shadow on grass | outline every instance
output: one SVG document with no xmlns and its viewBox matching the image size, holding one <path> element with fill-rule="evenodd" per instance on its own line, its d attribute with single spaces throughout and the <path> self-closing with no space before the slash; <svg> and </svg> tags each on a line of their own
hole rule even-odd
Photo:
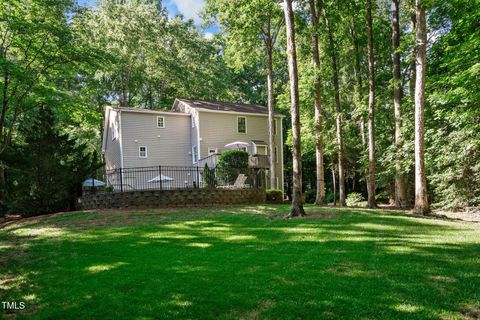
<svg viewBox="0 0 480 320">
<path fill-rule="evenodd" d="M 303 318 L 427 319 L 468 318 L 479 309 L 480 230 L 475 226 L 439 221 L 421 220 L 363 210 L 334 210 L 330 208 L 308 208 L 309 219 L 281 220 L 286 207 L 258 206 L 182 211 L 102 214 L 88 213 L 66 218 L 58 217 L 28 225 L 12 226 L 0 235 L 0 245 L 12 245 L 4 249 L 5 253 L 16 252 L 16 246 L 25 246 L 23 255 L 10 255 L 0 267 L 0 300 L 27 301 L 26 313 L 15 313 L 19 317 L 62 318 L 73 315 L 77 318 L 118 319 L 122 318 L 145 319 L 169 318 L 213 319 L 261 318 L 276 319 Z"/>
</svg>

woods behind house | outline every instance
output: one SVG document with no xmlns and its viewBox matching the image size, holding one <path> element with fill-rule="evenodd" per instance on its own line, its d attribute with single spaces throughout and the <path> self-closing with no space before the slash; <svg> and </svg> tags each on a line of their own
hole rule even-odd
<svg viewBox="0 0 480 320">
<path fill-rule="evenodd" d="M 83 7 L 70 0 L 15 0 L 0 2 L 0 213 L 35 214 L 72 209 L 83 180 L 101 172 L 102 158 L 100 150 L 104 108 L 109 105 L 154 109 L 169 109 L 176 97 L 220 101 L 232 101 L 264 105 L 272 116 L 277 111 L 284 113 L 286 191 L 293 203 L 291 215 L 303 215 L 302 202 L 347 204 L 349 198 L 364 199 L 369 208 L 385 202 L 427 214 L 432 208 L 459 209 L 480 206 L 480 11 L 479 1 L 369 0 L 247 1 L 207 0 L 202 14 L 204 26 L 179 16 L 170 17 L 160 0 L 101 0 L 93 7 Z M 205 37 L 202 28 L 215 24 L 221 31 L 212 37 Z M 273 119 L 271 115 L 269 132 L 272 136 Z"/>
</svg>

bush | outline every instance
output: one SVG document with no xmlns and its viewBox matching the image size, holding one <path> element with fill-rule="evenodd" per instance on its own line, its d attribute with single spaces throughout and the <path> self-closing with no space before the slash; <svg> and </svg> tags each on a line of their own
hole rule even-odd
<svg viewBox="0 0 480 320">
<path fill-rule="evenodd" d="M 304 194 L 304 198 L 306 203 L 314 203 L 316 198 L 316 190 L 314 189 L 307 189 Z"/>
<path fill-rule="evenodd" d="M 326 197 L 326 201 L 327 203 L 331 203 L 332 202 L 333 204 L 334 198 L 334 194 L 332 192 L 328 192 L 330 193 L 327 193 Z"/>
<path fill-rule="evenodd" d="M 362 194 L 353 192 L 355 193 L 353 193 L 347 194 L 346 201 L 347 206 L 358 206 L 360 202 L 363 202 L 364 200 Z"/>
<path fill-rule="evenodd" d="M 203 172 L 203 184 L 205 188 L 214 188 L 217 186 L 217 182 L 215 174 L 215 169 L 213 168 L 210 169 L 206 163 Z"/>
<path fill-rule="evenodd" d="M 284 202 L 283 201 L 282 192 L 281 190 L 273 189 L 267 189 L 266 192 L 266 199 L 267 203 L 276 203 L 276 204 Z"/>
<path fill-rule="evenodd" d="M 238 174 L 248 174 L 248 153 L 244 151 L 240 150 L 230 150 L 221 154 L 218 161 L 217 169 L 220 176 L 224 182 L 229 184 L 233 184 L 237 178 Z"/>
</svg>

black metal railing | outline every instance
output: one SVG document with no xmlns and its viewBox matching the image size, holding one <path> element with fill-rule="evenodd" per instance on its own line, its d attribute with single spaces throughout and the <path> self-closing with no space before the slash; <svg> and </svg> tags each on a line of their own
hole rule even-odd
<svg viewBox="0 0 480 320">
<path fill-rule="evenodd" d="M 207 168 L 198 166 L 192 167 L 166 166 L 151 166 L 153 167 L 121 168 L 106 171 L 104 177 L 106 185 L 100 188 L 97 187 L 89 188 L 88 192 L 124 192 L 133 191 L 156 190 L 192 189 L 201 188 L 230 188 L 234 189 L 249 188 L 264 188 L 265 184 L 265 170 L 251 169 L 246 172 L 241 172 L 237 170 L 221 170 L 217 168 Z"/>
</svg>

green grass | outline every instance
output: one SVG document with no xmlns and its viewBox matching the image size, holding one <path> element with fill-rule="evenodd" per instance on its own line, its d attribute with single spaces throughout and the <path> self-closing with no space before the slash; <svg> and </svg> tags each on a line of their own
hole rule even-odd
<svg viewBox="0 0 480 320">
<path fill-rule="evenodd" d="M 0 301 L 26 301 L 26 310 L 15 312 L 0 310 L 0 317 L 44 319 L 240 319 L 474 319 L 480 315 L 480 224 L 407 217 L 391 211 L 371 211 L 364 209 L 340 209 L 307 207 L 308 218 L 282 220 L 289 207 L 282 205 L 148 211 L 142 212 L 89 212 L 37 219 L 10 225 L 0 230 Z"/>
</svg>

